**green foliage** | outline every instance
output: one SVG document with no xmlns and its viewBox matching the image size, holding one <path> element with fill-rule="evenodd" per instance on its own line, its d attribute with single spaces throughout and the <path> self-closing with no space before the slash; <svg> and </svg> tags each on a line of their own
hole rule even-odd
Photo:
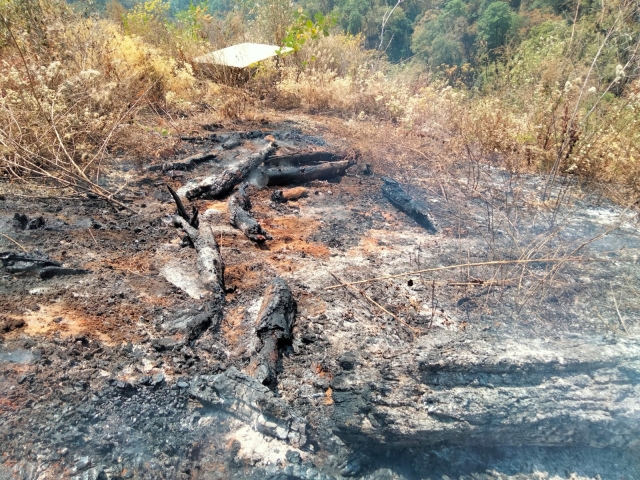
<svg viewBox="0 0 640 480">
<path fill-rule="evenodd" d="M 175 16 L 176 20 L 175 29 L 176 33 L 184 38 L 195 41 L 200 40 L 204 38 L 204 28 L 207 23 L 211 21 L 212 17 L 208 12 L 209 8 L 206 3 L 196 5 L 190 2 L 189 7 L 184 10 L 178 11 Z"/>
<path fill-rule="evenodd" d="M 123 25 L 125 33 L 130 34 L 132 33 L 144 35 L 157 26 L 165 24 L 170 7 L 169 3 L 158 0 L 149 0 L 143 3 L 136 4 L 133 9 L 125 13 L 122 18 Z"/>
<path fill-rule="evenodd" d="M 299 11 L 296 17 L 294 24 L 289 27 L 282 41 L 282 46 L 292 48 L 294 52 L 298 52 L 308 41 L 328 36 L 330 27 L 335 24 L 335 20 L 329 15 L 325 16 L 320 12 L 316 13 L 314 21 L 301 11 Z"/>
<path fill-rule="evenodd" d="M 506 43 L 507 37 L 513 24 L 515 19 L 515 15 L 508 4 L 501 1 L 495 1 L 489 5 L 479 18 L 477 23 L 478 39 L 482 42 L 484 47 L 492 56 L 496 56 L 496 51 Z"/>
</svg>

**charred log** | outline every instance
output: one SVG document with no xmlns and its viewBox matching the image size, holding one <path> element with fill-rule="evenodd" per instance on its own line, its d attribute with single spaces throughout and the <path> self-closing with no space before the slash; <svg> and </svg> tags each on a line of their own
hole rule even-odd
<svg viewBox="0 0 640 480">
<path fill-rule="evenodd" d="M 308 182 L 314 180 L 325 180 L 344 175 L 346 170 L 352 163 L 348 160 L 340 160 L 342 161 L 324 163 L 317 165 L 297 167 L 287 166 L 268 168 L 263 172 L 266 177 L 268 185 L 283 185 Z"/>
<path fill-rule="evenodd" d="M 230 224 L 239 229 L 251 240 L 257 242 L 263 242 L 267 240 L 271 240 L 273 237 L 261 227 L 261 226 L 253 217 L 250 212 L 251 206 L 250 200 L 247 194 L 244 185 L 231 197 L 228 203 L 228 208 L 230 216 Z"/>
<path fill-rule="evenodd" d="M 212 199 L 217 199 L 227 194 L 237 185 L 244 181 L 251 171 L 253 170 L 268 158 L 275 151 L 275 147 L 271 142 L 258 152 L 249 156 L 234 167 L 226 170 L 221 174 L 208 177 L 202 181 L 199 185 L 187 191 L 186 196 L 189 200 L 200 197 Z"/>
<path fill-rule="evenodd" d="M 90 270 L 63 267 L 62 263 L 52 260 L 46 255 L 36 250 L 31 253 L 16 253 L 9 251 L 0 253 L 0 259 L 7 272 L 14 274 L 37 274 L 43 279 L 48 279 L 57 276 L 83 274 L 91 273 Z"/>
<path fill-rule="evenodd" d="M 317 151 L 304 151 L 291 154 L 273 156 L 265 162 L 265 167 L 269 168 L 284 167 L 298 167 L 308 165 L 316 165 L 329 162 L 336 162 L 344 160 L 347 154 L 343 152 L 332 152 L 319 150 Z"/>
<path fill-rule="evenodd" d="M 214 298 L 223 301 L 225 292 L 224 281 L 224 270 L 225 266 L 220 253 L 219 247 L 215 239 L 211 228 L 205 228 L 199 231 L 193 227 L 183 218 L 176 216 L 173 223 L 182 228 L 191 240 L 198 254 L 197 267 L 198 273 L 205 287 L 213 294 Z"/>
<path fill-rule="evenodd" d="M 236 417 L 249 424 L 262 433 L 287 442 L 298 449 L 307 443 L 306 424 L 305 420 L 292 414 L 290 406 L 282 399 L 275 396 L 274 393 L 255 379 L 239 371 L 233 366 L 226 371 L 217 375 L 198 376 L 193 378 L 189 392 L 191 396 L 199 401 L 204 405 L 227 409 Z"/>
<path fill-rule="evenodd" d="M 208 152 L 206 153 L 193 155 L 178 161 L 172 162 L 166 162 L 161 164 L 151 165 L 145 168 L 148 171 L 163 171 L 180 170 L 185 171 L 190 170 L 201 164 L 216 158 L 216 154 L 212 152 Z"/>
<path fill-rule="evenodd" d="M 429 232 L 433 234 L 438 232 L 431 217 L 428 206 L 422 202 L 416 200 L 411 197 L 401 188 L 399 183 L 391 178 L 383 177 L 384 183 L 382 187 L 382 193 L 394 206 L 415 220 L 421 226 Z"/>
<path fill-rule="evenodd" d="M 256 361 L 255 377 L 264 385 L 274 388 L 277 382 L 277 371 L 280 358 L 280 350 L 282 346 L 291 340 L 293 326 L 297 310 L 297 306 L 290 289 L 286 282 L 280 278 L 275 278 L 266 289 L 259 313 L 256 325 L 256 333 L 260 339 L 261 346 Z"/>
</svg>

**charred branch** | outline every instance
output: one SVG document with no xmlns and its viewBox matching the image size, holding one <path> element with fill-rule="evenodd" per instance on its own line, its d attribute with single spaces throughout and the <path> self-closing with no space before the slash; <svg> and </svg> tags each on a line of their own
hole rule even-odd
<svg viewBox="0 0 640 480">
<path fill-rule="evenodd" d="M 261 346 L 256 361 L 257 365 L 254 376 L 267 386 L 274 388 L 277 382 L 277 371 L 280 358 L 280 350 L 282 346 L 291 340 L 293 326 L 297 310 L 297 306 L 290 289 L 286 282 L 280 278 L 275 278 L 266 289 L 259 313 L 256 325 L 256 333 L 260 340 Z"/>
<path fill-rule="evenodd" d="M 344 175 L 346 170 L 352 163 L 350 160 L 340 160 L 342 161 L 324 163 L 317 165 L 297 167 L 291 166 L 287 166 L 268 168 L 263 172 L 266 177 L 268 185 L 284 185 L 308 182 L 314 180 L 325 180 Z"/>
<path fill-rule="evenodd" d="M 197 208 L 193 205 L 191 215 L 187 214 L 187 212 L 181 200 L 175 191 L 167 184 L 167 187 L 176 204 L 178 213 L 179 216 L 187 221 L 193 228 L 197 229 L 199 225 L 198 212 Z"/>
<path fill-rule="evenodd" d="M 230 216 L 230 224 L 239 229 L 251 240 L 257 242 L 263 242 L 267 240 L 271 240 L 272 236 L 262 228 L 260 224 L 254 219 L 250 212 L 251 204 L 244 185 L 229 199 L 228 208 Z"/>
<path fill-rule="evenodd" d="M 424 228 L 430 233 L 435 234 L 437 231 L 426 204 L 412 198 L 401 188 L 399 183 L 391 178 L 383 177 L 382 193 L 394 206 L 415 220 L 418 224 Z"/>
<path fill-rule="evenodd" d="M 244 181 L 251 171 L 253 170 L 266 160 L 276 149 L 272 143 L 270 143 L 258 152 L 247 157 L 236 166 L 226 170 L 221 174 L 208 177 L 202 181 L 199 185 L 187 191 L 186 196 L 189 200 L 201 197 L 212 199 L 217 199 L 227 194 L 237 185 Z"/>
<path fill-rule="evenodd" d="M 16 253 L 10 251 L 0 253 L 0 259 L 6 271 L 12 274 L 37 274 L 43 279 L 49 279 L 57 276 L 83 274 L 91 273 L 90 270 L 63 267 L 61 263 L 50 259 L 48 256 L 36 251 L 32 253 Z"/>
</svg>

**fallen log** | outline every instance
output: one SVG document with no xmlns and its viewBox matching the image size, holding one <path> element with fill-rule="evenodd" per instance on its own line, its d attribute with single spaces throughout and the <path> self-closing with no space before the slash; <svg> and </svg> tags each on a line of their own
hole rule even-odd
<svg viewBox="0 0 640 480">
<path fill-rule="evenodd" d="M 317 165 L 322 163 L 333 162 L 344 160 L 347 155 L 345 152 L 332 152 L 321 150 L 317 150 L 315 151 L 305 151 L 288 154 L 273 156 L 268 159 L 265 163 L 265 167 L 269 168 L 284 167 L 298 167 L 306 165 Z"/>
<path fill-rule="evenodd" d="M 297 310 L 297 306 L 290 289 L 286 282 L 280 278 L 275 278 L 266 289 L 259 313 L 256 325 L 256 333 L 260 340 L 261 346 L 255 362 L 255 371 L 254 376 L 264 385 L 274 388 L 277 382 L 277 371 L 280 358 L 280 348 L 283 343 L 291 340 L 293 326 Z"/>
<path fill-rule="evenodd" d="M 342 161 L 324 163 L 317 165 L 297 167 L 287 167 L 287 166 L 268 168 L 264 170 L 263 174 L 267 180 L 267 185 L 283 185 L 308 182 L 314 180 L 326 180 L 338 176 L 344 175 L 346 170 L 352 163 L 350 160 L 340 160 Z"/>
<path fill-rule="evenodd" d="M 420 225 L 432 234 L 438 232 L 432 219 L 427 205 L 410 197 L 400 186 L 399 182 L 387 177 L 383 177 L 382 193 L 394 206 L 412 218 Z"/>
<path fill-rule="evenodd" d="M 234 187 L 242 182 L 248 175 L 253 170 L 268 158 L 276 149 L 272 142 L 258 152 L 249 156 L 234 167 L 227 169 L 223 173 L 205 178 L 199 185 L 191 189 L 186 192 L 186 197 L 190 200 L 201 197 L 211 199 L 217 199 L 229 193 Z"/>
<path fill-rule="evenodd" d="M 212 152 L 207 152 L 190 156 L 174 162 L 165 162 L 160 164 L 150 165 L 146 167 L 146 171 L 163 171 L 180 170 L 185 171 L 190 170 L 201 164 L 216 158 L 216 154 Z"/>
<path fill-rule="evenodd" d="M 237 192 L 231 196 L 228 203 L 228 207 L 230 218 L 230 224 L 239 229 L 251 240 L 257 242 L 263 242 L 274 238 L 268 233 L 262 227 L 253 217 L 249 211 L 251 208 L 251 202 L 245 190 L 246 186 L 241 186 Z"/>
</svg>

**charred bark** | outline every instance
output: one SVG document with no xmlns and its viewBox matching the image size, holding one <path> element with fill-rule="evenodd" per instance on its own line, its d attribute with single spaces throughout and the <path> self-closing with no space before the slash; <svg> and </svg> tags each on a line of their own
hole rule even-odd
<svg viewBox="0 0 640 480">
<path fill-rule="evenodd" d="M 418 224 L 424 228 L 430 233 L 435 234 L 437 230 L 431 217 L 428 206 L 422 202 L 416 200 L 411 197 L 401 188 L 399 183 L 391 178 L 383 177 L 384 183 L 382 187 L 382 193 L 394 206 L 415 220 Z"/>
<path fill-rule="evenodd" d="M 280 278 L 275 278 L 266 289 L 259 313 L 256 325 L 256 333 L 260 339 L 261 346 L 256 361 L 255 377 L 263 384 L 271 388 L 275 387 L 277 383 L 277 371 L 280 358 L 280 350 L 282 346 L 291 340 L 293 326 L 297 310 L 297 306 L 290 289 L 286 282 Z"/>
<path fill-rule="evenodd" d="M 317 151 L 304 151 L 291 154 L 273 156 L 265 162 L 265 167 L 269 168 L 284 167 L 298 167 L 308 165 L 316 165 L 329 162 L 337 162 L 345 159 L 347 154 L 343 152 L 332 152 L 319 150 Z"/>
<path fill-rule="evenodd" d="M 198 211 L 194 204 L 192 208 L 192 214 L 188 215 L 186 210 L 181 200 L 175 191 L 167 184 L 167 187 L 175 202 L 178 210 L 178 215 L 187 221 L 189 225 L 197 229 L 199 225 Z"/>
<path fill-rule="evenodd" d="M 186 192 L 186 197 L 190 200 L 201 197 L 211 199 L 217 199 L 227 194 L 237 185 L 246 179 L 250 172 L 266 160 L 275 151 L 275 147 L 271 142 L 258 152 L 249 156 L 236 166 L 226 170 L 221 174 L 208 177 L 202 181 L 199 185 L 191 189 Z"/>
<path fill-rule="evenodd" d="M 228 208 L 230 216 L 230 224 L 239 229 L 251 240 L 257 242 L 263 242 L 267 240 L 271 240 L 273 237 L 261 227 L 261 225 L 254 219 L 249 210 L 251 209 L 251 202 L 243 185 L 230 199 L 228 203 Z"/>
<path fill-rule="evenodd" d="M 163 171 L 180 170 L 185 171 L 190 170 L 201 164 L 213 159 L 216 158 L 216 153 L 208 152 L 203 154 L 198 154 L 173 162 L 166 162 L 161 164 L 151 165 L 145 168 L 148 171 Z"/>
<path fill-rule="evenodd" d="M 308 182 L 314 180 L 325 180 L 344 175 L 347 168 L 351 165 L 351 161 L 347 160 L 323 163 L 318 165 L 296 167 L 294 166 L 285 166 L 268 168 L 263 172 L 266 177 L 268 185 L 283 185 Z"/>
</svg>

